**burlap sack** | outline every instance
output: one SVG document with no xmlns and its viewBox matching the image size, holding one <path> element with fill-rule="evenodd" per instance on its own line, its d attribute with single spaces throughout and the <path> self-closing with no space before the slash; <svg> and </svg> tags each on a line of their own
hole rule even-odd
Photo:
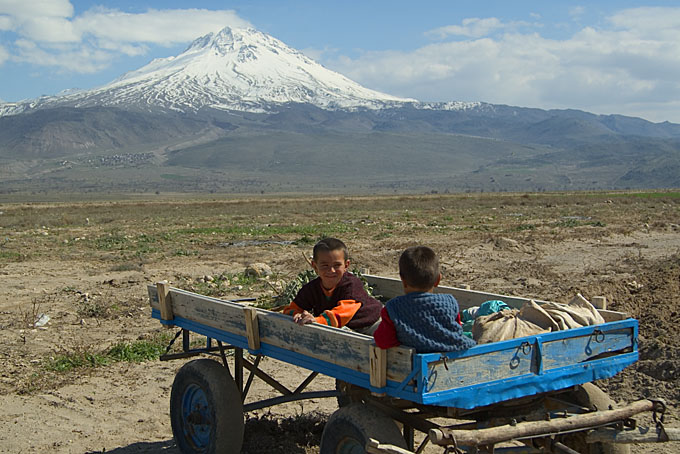
<svg viewBox="0 0 680 454">
<path fill-rule="evenodd" d="M 532 322 L 519 317 L 520 311 L 514 309 L 512 310 L 505 310 L 486 316 L 481 316 L 476 319 L 472 329 L 473 339 L 479 344 L 495 342 L 520 337 L 543 333 L 551 331 Z"/>
<path fill-rule="evenodd" d="M 560 329 L 567 329 L 604 323 L 605 321 L 594 306 L 589 302 L 579 293 L 566 305 L 562 305 L 554 303 L 549 303 L 541 306 L 557 323 Z"/>
<path fill-rule="evenodd" d="M 606 322 L 598 312 L 581 294 L 577 294 L 567 305 L 552 303 L 539 305 L 532 300 L 524 304 L 520 310 L 506 310 L 477 318 L 472 328 L 473 339 L 479 344 L 494 342 L 548 332 L 598 324 Z"/>
</svg>

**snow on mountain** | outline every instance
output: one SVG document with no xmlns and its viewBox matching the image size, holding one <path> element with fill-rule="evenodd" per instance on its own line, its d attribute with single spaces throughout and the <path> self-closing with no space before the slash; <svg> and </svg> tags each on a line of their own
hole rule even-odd
<svg viewBox="0 0 680 454">
<path fill-rule="evenodd" d="M 197 39 L 180 55 L 156 60 L 137 70 L 127 73 L 107 85 L 91 90 L 78 91 L 54 97 L 44 97 L 14 106 L 0 106 L 0 115 L 9 110 L 64 106 L 80 107 L 109 106 L 147 110 L 158 108 L 184 112 L 194 112 L 204 108 L 258 112 L 270 112 L 283 103 L 306 103 L 327 109 L 382 108 L 417 101 L 393 96 L 368 89 L 333 71 L 329 70 L 273 37 L 251 28 L 239 29 L 227 27 L 217 33 L 211 33 Z"/>
</svg>

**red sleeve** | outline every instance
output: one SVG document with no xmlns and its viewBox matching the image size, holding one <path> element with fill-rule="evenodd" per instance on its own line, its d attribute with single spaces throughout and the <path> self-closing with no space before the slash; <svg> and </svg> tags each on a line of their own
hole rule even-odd
<svg viewBox="0 0 680 454">
<path fill-rule="evenodd" d="M 460 325 L 462 325 L 463 324 L 461 318 L 460 312 L 458 312 L 456 318 L 457 323 Z"/>
<path fill-rule="evenodd" d="M 382 349 L 386 349 L 400 345 L 399 341 L 397 339 L 396 330 L 392 321 L 391 320 L 385 307 L 383 307 L 381 311 L 381 322 L 373 335 L 374 336 L 374 340 L 377 346 Z"/>
</svg>

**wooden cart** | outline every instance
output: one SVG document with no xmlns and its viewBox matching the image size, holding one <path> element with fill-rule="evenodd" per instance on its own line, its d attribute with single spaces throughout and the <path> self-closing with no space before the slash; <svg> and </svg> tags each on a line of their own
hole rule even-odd
<svg viewBox="0 0 680 454">
<path fill-rule="evenodd" d="M 316 324 L 297 326 L 288 316 L 239 303 L 200 295 L 159 283 L 148 288 L 153 317 L 165 325 L 181 328 L 183 352 L 163 355 L 162 359 L 184 358 L 196 355 L 213 355 L 222 361 L 205 358 L 186 363 L 177 373 L 172 387 L 170 409 L 173 433 L 181 453 L 240 452 L 243 438 L 244 413 L 286 402 L 319 397 L 337 397 L 340 407 L 328 420 L 321 441 L 321 453 L 402 452 L 421 452 L 428 443 L 440 445 L 452 452 L 557 452 L 576 453 L 628 452 L 626 443 L 677 440 L 679 434 L 662 426 L 665 404 L 660 400 L 643 400 L 615 410 L 609 397 L 589 382 L 613 376 L 638 359 L 637 342 L 638 322 L 619 312 L 599 310 L 606 323 L 480 345 L 462 352 L 417 354 L 412 348 L 402 347 L 380 350 L 369 336 Z M 312 371 L 293 390 L 258 368 L 261 357 L 271 357 Z M 451 287 L 438 287 L 436 291 L 454 294 L 462 310 L 489 300 L 500 300 L 517 309 L 529 299 Z M 366 275 L 375 293 L 388 298 L 402 293 L 400 280 Z M 255 376 L 277 390 L 282 396 L 249 403 L 248 392 Z M 307 386 L 319 373 L 336 378 L 336 390 L 306 391 Z M 657 427 L 645 431 L 636 427 L 632 415 L 653 410 Z M 207 338 L 205 347 L 191 348 L 188 332 L 199 333 Z M 415 430 L 426 434 L 423 441 L 415 447 Z M 255 356 L 253 362 L 244 357 L 244 350 Z M 227 361 L 227 349 L 233 350 L 233 360 Z M 244 368 L 250 372 L 245 382 Z"/>
</svg>

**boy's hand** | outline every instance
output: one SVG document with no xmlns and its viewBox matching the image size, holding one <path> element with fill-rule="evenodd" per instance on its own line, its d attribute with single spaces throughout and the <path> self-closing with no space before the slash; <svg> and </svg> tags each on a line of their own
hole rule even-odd
<svg viewBox="0 0 680 454">
<path fill-rule="evenodd" d="M 315 322 L 315 319 L 313 315 L 307 311 L 303 311 L 302 313 L 298 313 L 294 314 L 293 318 L 294 322 L 300 325 L 310 324 Z"/>
</svg>

